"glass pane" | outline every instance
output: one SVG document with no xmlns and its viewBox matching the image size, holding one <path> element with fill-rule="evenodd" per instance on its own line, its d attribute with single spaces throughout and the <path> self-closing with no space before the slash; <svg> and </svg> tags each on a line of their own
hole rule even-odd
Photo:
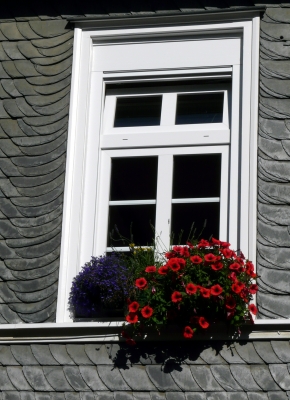
<svg viewBox="0 0 290 400">
<path fill-rule="evenodd" d="M 220 197 L 221 155 L 222 154 L 200 154 L 196 155 L 190 155 L 174 156 L 173 190 L 173 198 L 188 198 L 211 197 Z"/>
<path fill-rule="evenodd" d="M 184 94 L 178 95 L 177 99 L 176 122 L 177 125 L 182 124 L 191 124 L 214 123 L 222 122 L 223 118 L 223 106 L 224 92 L 218 93 L 206 93 Z"/>
<path fill-rule="evenodd" d="M 121 235 L 132 241 L 137 245 L 151 245 L 154 237 L 154 232 L 151 227 L 151 224 L 155 226 L 155 215 L 156 205 L 128 205 L 124 206 L 109 206 L 109 224 L 107 245 L 116 247 L 121 246 L 127 246 L 129 243 L 123 243 L 120 241 L 113 241 L 110 236 L 114 229 L 113 239 L 119 239 L 118 233 L 116 231 L 115 226 L 116 226 Z M 131 231 L 134 237 L 131 239 Z"/>
<path fill-rule="evenodd" d="M 162 95 L 158 96 L 151 96 L 125 97 L 117 98 L 116 111 L 115 118 L 114 127 L 122 127 L 145 126 L 160 125 L 160 121 L 162 100 Z"/>
<path fill-rule="evenodd" d="M 157 179 L 158 157 L 154 156 L 150 157 L 144 157 L 112 158 L 111 184 L 110 200 L 139 200 L 156 199 Z"/>
<path fill-rule="evenodd" d="M 184 232 L 181 243 L 184 245 L 189 235 L 192 224 L 194 223 L 195 237 L 196 238 L 201 234 L 200 238 L 208 239 L 212 235 L 217 238 L 219 237 L 219 223 L 220 203 L 201 203 L 195 204 L 172 204 L 172 219 L 171 230 L 174 236 L 173 243 L 177 245 L 179 235 L 182 229 Z M 205 219 L 207 222 L 205 229 L 203 230 Z M 193 232 L 191 234 L 192 237 Z"/>
</svg>

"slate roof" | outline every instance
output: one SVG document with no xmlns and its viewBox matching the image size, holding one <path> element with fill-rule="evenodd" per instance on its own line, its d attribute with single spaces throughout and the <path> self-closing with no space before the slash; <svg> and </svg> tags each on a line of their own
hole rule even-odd
<svg viewBox="0 0 290 400">
<path fill-rule="evenodd" d="M 43 399 L 68 399 L 101 400 L 110 399 L 123 400 L 131 399 L 206 400 L 247 400 L 286 400 L 290 390 L 290 375 L 286 363 L 290 363 L 290 348 L 289 341 L 275 341 L 269 342 L 258 341 L 251 343 L 234 343 L 228 344 L 216 342 L 212 348 L 205 343 L 191 343 L 183 347 L 179 345 L 167 347 L 163 344 L 151 344 L 141 345 L 133 351 L 115 344 L 39 344 L 0 346 L 0 398 L 4 400 Z M 187 356 L 177 362 L 174 356 L 183 352 Z M 118 367 L 115 362 L 118 358 L 118 353 L 122 353 Z M 164 362 L 167 356 L 176 362 Z"/>
<path fill-rule="evenodd" d="M 260 316 L 266 318 L 273 318 L 290 317 L 290 304 L 289 300 L 290 290 L 290 266 L 289 262 L 290 256 L 290 210 L 289 206 L 290 182 L 289 168 L 290 164 L 290 46 L 290 8 L 269 8 L 261 23 L 260 58 L 260 109 L 259 132 L 258 189 L 258 257 L 257 262 L 258 266 L 260 292 L 258 298 Z"/>
<path fill-rule="evenodd" d="M 0 9 L 0 265 L 0 323 L 42 322 L 55 320 L 65 162 L 73 35 L 72 27 L 64 18 L 68 16 L 100 16 L 107 17 L 141 12 L 157 14 L 165 11 L 183 12 L 255 5 L 253 1 L 214 0 L 134 1 L 98 1 L 96 5 L 85 0 L 81 2 L 66 1 L 42 2 L 31 1 L 28 5 L 10 6 L 7 1 Z M 258 268 L 261 290 L 258 296 L 260 316 L 268 318 L 290 317 L 289 292 L 289 228 L 290 224 L 289 197 L 290 117 L 289 112 L 290 90 L 289 82 L 290 50 L 290 3 L 284 3 L 281 7 L 273 0 L 261 23 L 261 89 L 259 138 L 258 257 Z"/>
<path fill-rule="evenodd" d="M 37 322 L 51 321 L 55 319 L 62 213 L 68 115 L 72 57 L 73 31 L 66 28 L 67 22 L 63 20 L 0 22 L 0 198 L 0 323 Z"/>
</svg>

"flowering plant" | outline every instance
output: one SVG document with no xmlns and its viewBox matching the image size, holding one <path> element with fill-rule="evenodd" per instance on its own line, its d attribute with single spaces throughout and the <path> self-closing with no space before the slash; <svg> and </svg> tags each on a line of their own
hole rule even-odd
<svg viewBox="0 0 290 400">
<path fill-rule="evenodd" d="M 122 334 L 130 345 L 134 342 L 129 332 L 133 329 L 133 333 L 141 335 L 145 327 L 153 327 L 158 330 L 161 324 L 175 323 L 180 326 L 185 338 L 192 338 L 197 329 L 205 330 L 216 321 L 226 321 L 237 328 L 247 320 L 253 321 L 252 314 L 256 315 L 258 310 L 255 305 L 250 303 L 259 287 L 253 281 L 257 276 L 254 271 L 254 267 L 251 261 L 246 260 L 242 252 L 237 253 L 231 249 L 229 244 L 213 238 L 209 241 L 201 239 L 196 245 L 188 242 L 186 246 L 174 246 L 171 251 L 164 253 L 164 262 L 155 263 L 155 265 L 147 265 L 145 269 L 137 274 L 135 282 L 136 292 L 135 298 L 130 298 L 126 320 L 128 322 Z"/>
<path fill-rule="evenodd" d="M 82 268 L 81 272 L 74 278 L 70 293 L 69 302 L 69 306 L 75 317 L 102 317 L 106 309 L 115 308 L 124 308 L 126 299 L 130 294 L 131 288 L 129 279 L 129 273 L 128 269 L 120 257 L 114 253 L 110 255 L 101 257 L 92 257 L 91 261 L 85 264 Z"/>
</svg>

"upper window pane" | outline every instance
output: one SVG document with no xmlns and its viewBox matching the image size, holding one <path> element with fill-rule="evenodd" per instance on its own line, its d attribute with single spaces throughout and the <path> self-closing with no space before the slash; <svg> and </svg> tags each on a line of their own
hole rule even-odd
<svg viewBox="0 0 290 400">
<path fill-rule="evenodd" d="M 151 156 L 149 157 L 139 157 L 117 158 L 112 158 L 110 201 L 124 200 L 141 200 L 156 199 L 157 181 L 158 156 Z"/>
<path fill-rule="evenodd" d="M 183 94 L 178 95 L 177 99 L 176 120 L 176 125 L 187 124 L 219 123 L 223 121 L 223 107 L 224 95 L 223 91 L 218 93 L 205 93 Z"/>
<path fill-rule="evenodd" d="M 153 96 L 123 97 L 117 98 L 116 111 L 115 116 L 114 127 L 126 127 L 143 126 L 147 126 L 160 125 L 161 110 L 162 102 L 162 96 L 161 95 L 157 96 Z"/>
</svg>

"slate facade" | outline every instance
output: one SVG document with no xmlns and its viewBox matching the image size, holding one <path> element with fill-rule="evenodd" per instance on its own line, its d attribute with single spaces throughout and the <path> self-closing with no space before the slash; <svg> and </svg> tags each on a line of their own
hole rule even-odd
<svg viewBox="0 0 290 400">
<path fill-rule="evenodd" d="M 104 17 L 134 16 L 139 12 L 147 16 L 168 13 L 191 13 L 224 10 L 234 7 L 256 6 L 251 0 L 232 1 L 187 0 L 131 2 L 98 1 L 96 5 L 62 1 L 43 5 L 35 3 L 1 7 L 0 14 L 0 324 L 55 322 L 65 166 L 73 44 L 73 26 L 66 21 L 73 16 Z M 0 346 L 0 397 L 4 400 L 61 400 L 158 399 L 215 400 L 282 400 L 290 398 L 290 348 L 288 340 L 268 340 L 229 342 L 153 343 L 141 344 L 134 350 L 124 348 L 122 344 L 99 343 L 60 343 L 56 340 L 46 343 L 39 343 L 34 339 L 22 344 L 10 342 Z M 261 318 L 290 318 L 290 294 L 289 275 L 290 243 L 289 239 L 290 211 L 289 202 L 290 126 L 290 4 L 274 2 L 268 3 L 261 21 L 258 192 L 258 254 L 257 265 L 261 289 L 257 300 Z"/>
</svg>

